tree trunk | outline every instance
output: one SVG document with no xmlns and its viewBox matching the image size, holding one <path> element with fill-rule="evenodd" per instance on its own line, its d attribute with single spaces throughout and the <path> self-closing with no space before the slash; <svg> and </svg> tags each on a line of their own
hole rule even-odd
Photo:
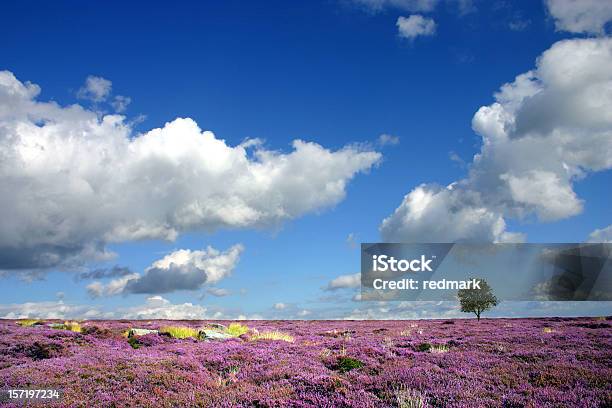
<svg viewBox="0 0 612 408">
<path fill-rule="evenodd" d="M 480 316 L 481 312 L 479 311 L 476 312 L 477 319 L 478 321 L 480 320 Z"/>
</svg>

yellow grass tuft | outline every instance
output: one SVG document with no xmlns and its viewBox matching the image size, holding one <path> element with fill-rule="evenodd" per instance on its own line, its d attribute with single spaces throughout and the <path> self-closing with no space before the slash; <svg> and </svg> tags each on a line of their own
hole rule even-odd
<svg viewBox="0 0 612 408">
<path fill-rule="evenodd" d="M 24 319 L 26 320 L 21 320 L 15 323 L 18 325 L 22 327 L 30 327 L 34 325 L 39 322 L 39 320 L 33 319 Z"/>
<path fill-rule="evenodd" d="M 224 332 L 234 337 L 238 337 L 242 335 L 247 333 L 249 330 L 248 326 L 240 324 L 241 323 L 231 323 Z"/>
<path fill-rule="evenodd" d="M 543 333 L 552 333 L 555 331 L 552 328 L 548 327 L 544 327 L 543 329 Z"/>
<path fill-rule="evenodd" d="M 263 340 L 279 340 L 289 342 L 294 342 L 294 337 L 288 334 L 278 331 L 265 331 L 263 332 L 254 334 L 251 338 L 252 341 Z"/>
<path fill-rule="evenodd" d="M 160 328 L 159 332 L 164 333 L 169 335 L 173 338 L 179 339 L 192 338 L 197 338 L 200 330 L 189 327 L 181 326 L 165 326 Z"/>
<path fill-rule="evenodd" d="M 64 321 L 64 327 L 65 329 L 73 332 L 80 333 L 82 330 L 81 325 L 77 322 L 70 322 L 66 321 L 65 323 Z"/>
</svg>

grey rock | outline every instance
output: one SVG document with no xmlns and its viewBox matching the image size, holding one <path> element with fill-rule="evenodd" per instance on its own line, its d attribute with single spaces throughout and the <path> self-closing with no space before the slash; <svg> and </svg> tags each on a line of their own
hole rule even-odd
<svg viewBox="0 0 612 408">
<path fill-rule="evenodd" d="M 150 334 L 159 334 L 158 330 L 143 329 L 137 328 L 131 328 L 128 335 L 130 337 L 136 336 L 140 336 Z"/>
<path fill-rule="evenodd" d="M 226 330 L 228 328 L 225 325 L 217 323 L 211 323 L 207 325 L 207 326 L 214 329 L 222 330 Z"/>
<path fill-rule="evenodd" d="M 199 332 L 199 338 L 203 340 L 224 340 L 229 339 L 234 337 L 228 334 L 214 330 L 212 330 L 204 329 Z"/>
</svg>

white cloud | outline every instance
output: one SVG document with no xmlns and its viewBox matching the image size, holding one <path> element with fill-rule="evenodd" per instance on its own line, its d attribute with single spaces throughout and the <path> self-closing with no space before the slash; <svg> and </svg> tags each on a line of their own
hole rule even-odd
<svg viewBox="0 0 612 408">
<path fill-rule="evenodd" d="M 62 319 L 99 318 L 108 317 L 101 310 L 94 306 L 82 305 L 74 305 L 66 303 L 62 300 L 56 300 L 58 301 L 29 302 L 18 304 L 0 304 L 0 318 L 7 319 L 37 318 L 44 319 Z"/>
<path fill-rule="evenodd" d="M 0 318 L 7 319 L 31 318 L 46 319 L 172 319 L 180 320 L 185 319 L 203 319 L 219 317 L 219 313 L 207 314 L 207 308 L 200 305 L 195 305 L 191 303 L 174 304 L 160 296 L 148 297 L 145 303 L 137 306 L 114 309 L 111 313 L 95 306 L 68 304 L 61 300 L 56 301 L 30 302 L 18 304 L 0 304 Z"/>
<path fill-rule="evenodd" d="M 0 270 L 30 271 L 42 268 L 76 268 L 88 260 L 107 260 L 114 255 L 106 250 L 106 243 L 143 239 L 174 239 L 184 231 L 212 231 L 223 229 L 277 227 L 285 221 L 333 206 L 343 200 L 348 182 L 358 173 L 367 171 L 381 159 L 380 153 L 352 146 L 332 152 L 315 143 L 296 140 L 290 153 L 267 150 L 258 142 L 231 146 L 208 131 L 203 132 L 193 120 L 182 117 L 143 134 L 134 134 L 122 115 L 99 115 L 78 105 L 63 107 L 53 102 L 36 101 L 40 88 L 34 84 L 19 82 L 11 72 L 0 71 L 0 204 L 4 219 L 0 226 Z"/>
<path fill-rule="evenodd" d="M 274 309 L 277 310 L 284 310 L 287 306 L 286 304 L 282 303 L 275 303 L 273 306 Z"/>
<path fill-rule="evenodd" d="M 436 28 L 436 24 L 433 19 L 424 17 L 420 15 L 411 15 L 407 18 L 402 16 L 398 17 L 396 24 L 398 28 L 398 33 L 401 38 L 414 39 L 419 36 L 431 36 L 435 34 Z"/>
<path fill-rule="evenodd" d="M 353 0 L 353 2 L 370 10 L 375 12 L 379 12 L 388 9 L 397 9 L 410 12 L 429 12 L 434 10 L 439 1 L 440 0 Z M 464 0 L 461 3 L 468 3 L 468 1 Z"/>
<path fill-rule="evenodd" d="M 383 220 L 380 228 L 383 239 L 388 242 L 452 242 L 475 241 L 510 242 L 522 241 L 521 236 L 510 234 L 505 231 L 506 223 L 500 214 L 487 208 L 482 202 L 480 195 L 475 192 L 458 189 L 452 185 L 445 188 L 439 186 L 423 184 L 417 187 L 404 197 L 403 201 L 393 214 Z"/>
<path fill-rule="evenodd" d="M 95 281 L 90 284 L 86 286 L 87 291 L 91 297 L 95 298 L 102 297 L 102 296 L 107 297 L 116 295 L 121 294 L 124 292 L 126 286 L 130 281 L 139 279 L 140 275 L 136 273 L 134 273 L 112 280 L 108 284 L 104 284 L 99 281 Z"/>
<path fill-rule="evenodd" d="M 324 288 L 327 290 L 334 290 L 344 288 L 355 288 L 361 285 L 361 273 L 355 273 L 357 274 L 343 275 L 339 276 L 328 283 L 328 285 Z"/>
<path fill-rule="evenodd" d="M 556 29 L 560 31 L 566 31 L 574 33 L 605 34 L 605 28 L 606 24 L 612 21 L 612 2 L 605 0 L 547 0 L 546 2 L 549 12 L 555 21 Z"/>
<path fill-rule="evenodd" d="M 83 99 L 90 100 L 94 102 L 101 102 L 107 99 L 111 92 L 112 86 L 112 82 L 104 78 L 95 76 L 88 76 L 86 79 L 85 84 L 78 90 L 77 95 L 78 98 Z"/>
<path fill-rule="evenodd" d="M 553 172 L 541 170 L 533 170 L 521 176 L 517 176 L 505 174 L 500 175 L 500 179 L 507 182 L 513 200 L 518 203 L 528 206 L 532 206 L 541 220 L 548 221 L 560 219 L 575 215 L 582 211 L 582 203 L 577 197 L 568 179 L 561 179 L 558 175 Z"/>
<path fill-rule="evenodd" d="M 399 144 L 400 140 L 400 138 L 396 136 L 388 134 L 381 134 L 378 138 L 378 145 L 382 146 L 391 145 L 395 145 Z"/>
<path fill-rule="evenodd" d="M 573 190 L 573 184 L 590 173 L 612 168 L 612 38 L 562 40 L 538 57 L 536 69 L 520 75 L 511 83 L 503 85 L 495 95 L 496 103 L 479 108 L 471 123 L 483 141 L 481 150 L 473 159 L 468 177 L 445 187 L 424 184 L 417 187 L 406 195 L 400 206 L 382 222 L 380 229 L 384 241 L 415 242 L 484 241 L 514 241 L 525 239 L 520 234 L 507 233 L 505 218 L 524 218 L 534 214 L 542 221 L 552 221 L 572 216 L 582 211 L 582 201 Z"/>
<path fill-rule="evenodd" d="M 589 235 L 588 242 L 603 243 L 612 243 L 612 224 L 604 228 L 595 230 Z"/>
<path fill-rule="evenodd" d="M 223 297 L 228 296 L 231 294 L 229 290 L 221 288 L 213 287 L 207 289 L 207 293 L 213 296 L 219 297 Z"/>
<path fill-rule="evenodd" d="M 107 284 L 96 281 L 86 286 L 91 297 L 111 296 L 129 293 L 138 293 L 155 294 L 168 293 L 180 290 L 196 290 L 207 284 L 213 284 L 230 275 L 236 266 L 244 249 L 242 245 L 238 244 L 223 252 L 211 247 L 201 250 L 193 250 L 183 249 L 177 250 L 156 261 L 144 271 L 142 275 L 136 273 L 130 274 L 114 280 Z M 226 290 L 217 288 L 209 288 L 207 293 L 217 296 L 225 296 L 229 294 Z"/>
<path fill-rule="evenodd" d="M 206 313 L 208 309 L 199 305 L 195 305 L 191 303 L 175 304 L 160 296 L 154 296 L 147 298 L 146 304 L 119 310 L 117 314 L 121 315 L 125 319 L 158 319 L 185 320 L 189 319 L 198 320 L 209 318 Z"/>
<path fill-rule="evenodd" d="M 312 312 L 306 309 L 302 309 L 304 310 L 300 310 L 297 314 L 298 316 L 303 318 L 304 317 L 309 316 L 311 313 Z"/>
</svg>

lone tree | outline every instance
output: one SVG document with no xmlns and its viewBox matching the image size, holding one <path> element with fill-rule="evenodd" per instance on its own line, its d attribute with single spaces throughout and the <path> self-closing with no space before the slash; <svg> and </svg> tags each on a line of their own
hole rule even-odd
<svg viewBox="0 0 612 408">
<path fill-rule="evenodd" d="M 478 320 L 480 320 L 481 313 L 498 305 L 499 301 L 494 295 L 491 288 L 486 281 L 482 279 L 478 279 L 480 282 L 480 288 L 476 289 L 462 289 L 458 291 L 458 296 L 460 303 L 462 312 L 473 313 L 475 314 Z"/>
</svg>

